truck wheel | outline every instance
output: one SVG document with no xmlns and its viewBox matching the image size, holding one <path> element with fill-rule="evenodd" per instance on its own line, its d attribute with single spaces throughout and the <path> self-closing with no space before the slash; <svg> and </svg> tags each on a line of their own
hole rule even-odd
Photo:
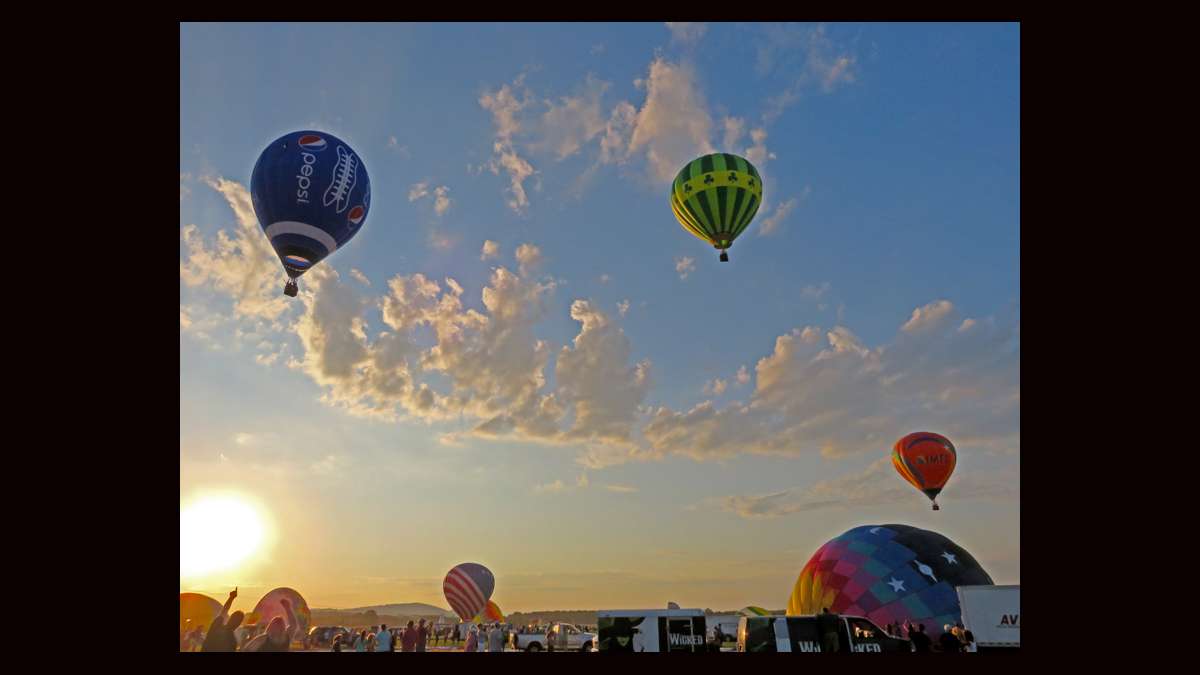
<svg viewBox="0 0 1200 675">
<path fill-rule="evenodd" d="M 536 642 L 532 642 L 526 649 L 527 652 L 538 652 L 542 651 L 541 645 Z"/>
<path fill-rule="evenodd" d="M 590 652 L 592 648 L 592 642 L 589 641 L 585 643 L 584 644 L 580 651 L 583 652 Z"/>
</svg>

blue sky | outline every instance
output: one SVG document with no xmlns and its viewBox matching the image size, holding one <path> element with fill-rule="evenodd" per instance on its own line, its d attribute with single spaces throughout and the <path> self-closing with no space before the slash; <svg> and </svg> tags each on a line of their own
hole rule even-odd
<svg viewBox="0 0 1200 675">
<path fill-rule="evenodd" d="M 940 530 L 974 553 L 998 582 L 1019 582 L 1020 32 L 1013 24 L 650 24 L 187 24 L 181 26 L 180 210 L 181 502 L 204 490 L 231 489 L 263 501 L 281 533 L 268 562 L 217 577 L 181 580 L 181 590 L 227 583 L 305 586 L 314 606 L 440 600 L 440 575 L 469 558 L 489 565 L 498 576 L 497 599 L 505 609 L 600 606 L 621 586 L 624 604 L 782 607 L 799 568 L 824 540 L 863 522 L 901 522 Z M 274 138 L 299 128 L 333 132 L 359 152 L 372 181 L 372 209 L 360 234 L 301 280 L 301 297 L 281 296 L 284 276 L 250 212 L 244 191 L 259 151 Z M 765 178 L 765 205 L 725 262 L 676 223 L 665 198 L 671 177 L 687 160 L 709 150 L 750 157 Z M 961 459 L 937 514 L 881 460 L 899 436 L 926 427 L 955 439 Z M 401 521 L 387 538 L 368 520 L 386 511 Z"/>
</svg>

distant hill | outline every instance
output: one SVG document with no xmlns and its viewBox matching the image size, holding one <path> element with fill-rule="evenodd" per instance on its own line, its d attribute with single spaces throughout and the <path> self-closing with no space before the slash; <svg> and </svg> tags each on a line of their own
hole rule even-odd
<svg viewBox="0 0 1200 675">
<path fill-rule="evenodd" d="M 320 612 L 335 613 L 359 614 L 374 611 L 377 615 L 404 616 L 454 616 L 452 611 L 423 603 L 394 603 L 389 604 L 352 608 L 342 608 L 336 609 L 328 608 L 311 610 Z"/>
</svg>

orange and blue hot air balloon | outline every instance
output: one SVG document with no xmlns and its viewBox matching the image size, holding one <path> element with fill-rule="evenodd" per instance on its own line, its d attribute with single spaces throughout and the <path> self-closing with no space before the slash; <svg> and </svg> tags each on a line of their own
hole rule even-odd
<svg viewBox="0 0 1200 675">
<path fill-rule="evenodd" d="M 253 170 L 250 186 L 253 207 L 263 230 L 280 259 L 289 278 L 283 291 L 293 298 L 298 290 L 295 279 L 346 243 L 360 231 L 370 207 L 370 184 L 366 169 L 358 155 L 343 141 L 326 132 L 305 130 L 290 133 L 275 140 L 263 150 Z"/>
<path fill-rule="evenodd" d="M 940 510 L 936 498 L 949 479 L 956 465 L 956 451 L 952 443 L 945 437 L 931 432 L 914 432 L 897 441 L 893 448 L 892 459 L 897 472 L 915 487 L 925 493 L 933 502 L 932 510 Z"/>
</svg>

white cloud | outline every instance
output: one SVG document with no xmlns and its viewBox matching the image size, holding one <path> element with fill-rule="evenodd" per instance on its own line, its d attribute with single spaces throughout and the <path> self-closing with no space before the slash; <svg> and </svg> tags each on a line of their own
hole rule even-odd
<svg viewBox="0 0 1200 675">
<path fill-rule="evenodd" d="M 565 492 L 568 488 L 560 478 L 551 483 L 536 485 L 533 489 L 535 493 L 542 494 L 557 494 Z"/>
<path fill-rule="evenodd" d="M 534 245 L 528 244 L 522 244 L 517 248 L 515 256 L 518 263 L 519 274 L 523 277 L 529 276 L 530 273 L 537 270 L 541 265 L 543 260 L 540 248 Z"/>
<path fill-rule="evenodd" d="M 180 172 L 180 201 L 182 202 L 184 198 L 190 195 L 191 191 L 184 183 L 191 180 L 192 176 L 188 173 Z"/>
<path fill-rule="evenodd" d="M 831 282 L 825 281 L 818 285 L 807 285 L 802 288 L 800 292 L 801 296 L 808 299 L 818 300 L 831 290 Z"/>
<path fill-rule="evenodd" d="M 758 236 L 768 236 L 775 233 L 783 222 L 797 206 L 798 201 L 795 197 L 779 205 L 771 215 L 763 220 L 757 231 Z"/>
<path fill-rule="evenodd" d="M 606 164 L 624 161 L 629 153 L 630 142 L 637 120 L 637 109 L 630 103 L 622 101 L 614 107 L 605 126 L 604 134 L 600 143 L 600 162 Z"/>
<path fill-rule="evenodd" d="M 741 365 L 738 370 L 735 377 L 735 386 L 739 387 L 748 384 L 750 380 L 750 376 L 745 365 Z"/>
<path fill-rule="evenodd" d="M 388 138 L 387 149 L 397 152 L 402 158 L 411 158 L 411 153 L 408 147 L 399 145 L 397 137 L 393 135 Z"/>
<path fill-rule="evenodd" d="M 435 212 L 438 216 L 442 216 L 451 207 L 451 201 L 448 196 L 449 188 L 446 186 L 440 186 L 435 189 Z"/>
<path fill-rule="evenodd" d="M 665 182 L 671 180 L 684 164 L 698 155 L 714 152 L 710 140 L 713 124 L 696 77 L 691 67 L 685 64 L 673 64 L 660 57 L 651 62 L 648 80 L 638 80 L 647 92 L 645 104 L 637 114 L 627 153 L 631 155 L 640 151 L 645 153 L 649 166 L 651 179 Z"/>
<path fill-rule="evenodd" d="M 291 306 L 287 297 L 282 295 L 284 275 L 277 256 L 259 227 L 248 190 L 241 184 L 221 178 L 206 178 L 204 183 L 221 193 L 234 212 L 238 225 L 231 236 L 226 230 L 218 231 L 216 241 L 210 246 L 204 239 L 195 225 L 186 225 L 180 231 L 186 254 L 180 264 L 180 279 L 186 286 L 222 292 L 232 297 L 234 317 L 276 320 Z"/>
<path fill-rule="evenodd" d="M 1015 318 L 979 320 L 968 331 L 960 332 L 961 323 L 945 305 L 936 303 L 921 309 L 889 345 L 869 349 L 844 326 L 824 332 L 813 326 L 778 337 L 773 353 L 757 362 L 757 384 L 750 403 L 718 408 L 708 400 L 683 413 L 658 407 L 642 431 L 650 447 L 639 458 L 684 455 L 698 460 L 727 458 L 742 453 L 791 456 L 810 453 L 841 457 L 877 451 L 913 428 L 934 428 L 948 434 L 959 445 L 1014 453 L 1019 446 L 1019 327 Z"/>
<path fill-rule="evenodd" d="M 748 519 L 763 519 L 804 512 L 834 508 L 846 508 L 919 502 L 923 496 L 897 476 L 889 457 L 880 457 L 860 471 L 817 482 L 805 488 L 798 488 L 762 495 L 731 495 L 714 500 L 721 509 Z M 954 499 L 958 501 L 982 499 L 1015 499 L 1019 497 L 1019 472 L 1016 467 L 986 474 L 967 471 L 956 474 L 952 483 Z"/>
<path fill-rule="evenodd" d="M 902 326 L 902 330 L 909 333 L 915 333 L 938 326 L 948 316 L 954 311 L 953 305 L 947 300 L 939 300 L 914 310 L 909 320 Z"/>
<path fill-rule="evenodd" d="M 494 158 L 486 165 L 497 176 L 502 168 L 508 173 L 510 180 L 509 192 L 512 196 L 507 205 L 515 212 L 522 213 L 528 206 L 529 202 L 523 183 L 536 172 L 534 167 L 517 153 L 514 147 L 514 137 L 522 128 L 517 116 L 529 103 L 528 94 L 519 101 L 513 92 L 515 88 L 523 87 L 524 75 L 520 75 L 512 85 L 505 84 L 496 92 L 486 92 L 478 99 L 481 106 L 492 113 L 496 132 L 496 139 L 493 145 Z"/>
<path fill-rule="evenodd" d="M 724 148 L 732 152 L 736 148 L 745 132 L 745 120 L 741 118 L 726 116 L 723 121 L 724 131 Z"/>
<path fill-rule="evenodd" d="M 763 115 L 763 122 L 771 123 L 781 115 L 785 109 L 800 99 L 802 90 L 811 87 L 818 88 L 825 93 L 830 93 L 840 85 L 852 83 L 856 80 L 857 57 L 846 49 L 835 44 L 827 35 L 823 25 L 808 29 L 785 25 L 771 24 L 764 27 L 765 37 L 758 44 L 758 59 L 755 67 L 760 76 L 765 75 L 776 69 L 777 62 L 782 61 L 789 64 L 792 56 L 799 56 L 804 61 L 794 67 L 799 70 L 791 82 L 780 94 L 768 98 Z"/>
<path fill-rule="evenodd" d="M 591 46 L 590 53 L 593 55 L 598 55 L 604 53 L 605 49 L 605 45 L 601 43 Z"/>
<path fill-rule="evenodd" d="M 618 484 L 607 484 L 603 487 L 609 491 L 620 493 L 633 493 L 639 490 L 635 487 Z"/>
<path fill-rule="evenodd" d="M 695 270 L 694 259 L 687 256 L 675 259 L 675 270 L 681 280 L 685 280 L 689 274 Z"/>
<path fill-rule="evenodd" d="M 559 104 L 546 100 L 547 110 L 542 116 L 539 131 L 542 139 L 531 145 L 531 149 L 552 151 L 560 161 L 578 152 L 583 145 L 589 142 L 608 128 L 608 122 L 601 111 L 601 98 L 611 83 L 600 80 L 589 74 L 578 96 L 561 97 Z"/>
<path fill-rule="evenodd" d="M 599 278 L 600 284 L 605 284 L 609 283 L 612 279 L 610 275 L 606 274 L 602 274 Z"/>
<path fill-rule="evenodd" d="M 624 317 L 627 313 L 630 307 L 630 303 L 628 299 L 626 299 L 617 303 L 618 311 L 620 316 Z"/>
<path fill-rule="evenodd" d="M 356 268 L 351 268 L 350 272 L 350 276 L 361 283 L 369 287 L 371 284 L 368 278 L 361 271 Z"/>
<path fill-rule="evenodd" d="M 672 37 L 672 41 L 687 45 L 694 45 L 703 37 L 707 30 L 707 24 L 702 22 L 665 22 L 666 27 L 670 30 Z"/>
<path fill-rule="evenodd" d="M 566 437 L 572 439 L 624 444 L 631 440 L 637 413 L 649 386 L 650 361 L 644 360 L 628 367 L 633 347 L 622 329 L 588 301 L 576 299 L 571 306 L 571 317 L 583 325 L 572 346 L 564 346 L 558 356 L 555 373 L 558 386 L 556 393 L 566 405 L 574 405 L 574 422 Z"/>
<path fill-rule="evenodd" d="M 490 240 L 485 240 L 482 248 L 480 260 L 483 261 L 498 258 L 500 248 L 497 242 Z"/>
<path fill-rule="evenodd" d="M 408 201 L 413 202 L 428 197 L 433 196 L 435 202 L 434 207 L 435 213 L 440 217 L 451 207 L 451 200 L 448 195 L 449 191 L 448 187 L 444 185 L 436 187 L 431 194 L 429 189 L 430 181 L 422 181 L 411 186 L 408 195 Z"/>
<path fill-rule="evenodd" d="M 428 243 L 430 247 L 442 251 L 448 251 L 453 249 L 461 238 L 460 236 L 448 233 L 440 230 L 434 229 L 429 232 L 428 237 Z"/>
<path fill-rule="evenodd" d="M 776 155 L 768 151 L 765 145 L 765 141 L 768 135 L 764 128 L 755 128 L 750 133 L 751 139 L 754 144 L 750 147 L 745 149 L 745 155 L 748 160 L 761 170 L 769 159 L 775 159 Z"/>
<path fill-rule="evenodd" d="M 708 382 L 706 382 L 701 392 L 707 394 L 720 395 L 726 391 L 728 385 L 727 381 L 719 378 Z"/>
<path fill-rule="evenodd" d="M 429 189 L 428 191 L 429 181 L 423 181 L 415 184 L 411 186 L 408 195 L 408 199 L 411 203 L 429 195 Z"/>
</svg>

